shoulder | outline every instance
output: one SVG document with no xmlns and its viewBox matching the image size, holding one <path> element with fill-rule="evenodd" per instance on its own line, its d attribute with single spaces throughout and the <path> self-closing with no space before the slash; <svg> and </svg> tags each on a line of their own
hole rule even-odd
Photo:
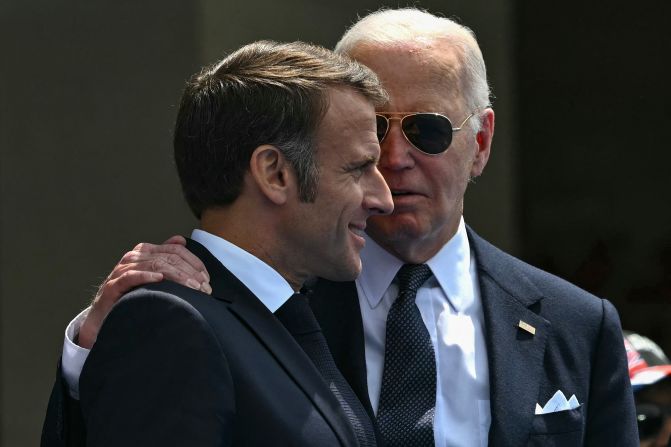
<svg viewBox="0 0 671 447">
<path fill-rule="evenodd" d="M 209 321 L 215 313 L 220 318 L 227 319 L 229 314 L 226 309 L 228 303 L 200 292 L 169 281 L 164 281 L 136 288 L 121 298 L 106 318 L 101 328 L 98 338 L 107 339 L 111 337 L 121 339 L 133 337 L 151 338 L 159 334 L 164 339 L 174 334 L 174 338 L 184 339 L 184 334 L 188 334 L 192 337 L 212 338 L 213 334 Z"/>
<path fill-rule="evenodd" d="M 225 357 L 220 335 L 213 327 L 210 316 L 198 308 L 198 302 L 206 300 L 216 301 L 211 297 L 194 290 L 166 281 L 135 289 L 122 297 L 105 319 L 101 327 L 96 341 L 85 363 L 80 380 L 98 380 L 100 371 L 118 370 L 119 374 L 153 369 L 158 365 L 172 364 L 171 368 L 181 372 L 193 365 L 214 365 L 221 370 L 225 369 Z M 225 310 L 220 313 L 223 320 L 230 320 Z M 188 359 L 188 364 L 183 361 Z"/>
<path fill-rule="evenodd" d="M 596 364 L 607 365 L 605 369 L 612 368 L 626 377 L 626 359 L 619 317 L 615 308 L 608 300 L 597 297 L 563 279 L 528 264 L 498 249 L 469 230 L 469 238 L 476 260 L 483 304 L 491 319 L 499 318 L 502 307 L 525 308 L 545 320 L 548 325 L 548 335 L 546 349 L 546 360 L 556 371 L 565 370 L 567 365 L 572 365 L 573 371 L 566 371 L 567 375 L 578 375 L 580 368 Z M 624 368 L 621 364 L 624 358 Z"/>
<path fill-rule="evenodd" d="M 134 315 L 141 316 L 145 314 L 155 315 L 163 317 L 173 314 L 178 315 L 195 315 L 199 314 L 196 308 L 200 302 L 210 297 L 208 295 L 170 281 L 163 281 L 158 283 L 150 284 L 136 288 L 126 294 L 119 300 L 110 316 L 114 313 L 130 313 Z"/>
<path fill-rule="evenodd" d="M 225 428 L 227 419 L 234 411 L 233 384 L 229 359 L 205 314 L 198 309 L 198 301 L 203 300 L 217 301 L 208 295 L 172 283 L 164 282 L 136 289 L 123 296 L 104 321 L 95 343 L 85 363 L 79 380 L 81 401 L 87 432 L 87 439 L 93 445 L 213 445 L 215 439 L 225 439 L 218 432 Z M 151 414 L 152 424 L 142 417 L 128 417 L 129 407 L 138 415 Z M 193 441 L 207 438 L 207 441 Z"/>
<path fill-rule="evenodd" d="M 612 305 L 607 300 L 599 298 L 564 279 L 533 266 L 499 249 L 485 240 L 469 229 L 469 239 L 476 261 L 480 282 L 489 281 L 505 291 L 511 296 L 525 304 L 536 302 L 541 314 L 545 316 L 574 322 L 578 324 L 599 325 L 602 319 L 617 317 L 617 313 Z"/>
</svg>

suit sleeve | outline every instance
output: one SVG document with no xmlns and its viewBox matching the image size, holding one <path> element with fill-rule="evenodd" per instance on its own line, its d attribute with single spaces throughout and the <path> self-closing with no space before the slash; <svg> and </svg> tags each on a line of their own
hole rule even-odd
<svg viewBox="0 0 671 447">
<path fill-rule="evenodd" d="M 79 401 L 71 398 L 69 394 L 67 385 L 62 375 L 61 362 L 59 359 L 59 365 L 57 371 L 56 378 L 49 401 L 46 415 L 43 427 L 40 447 L 83 447 L 85 444 L 85 437 L 83 423 Z"/>
<path fill-rule="evenodd" d="M 232 438 L 232 427 L 234 415 L 234 402 L 232 378 L 223 353 L 208 324 L 198 312 L 183 300 L 163 292 L 138 289 L 121 300 L 106 319 L 80 377 L 80 399 L 86 427 L 88 446 L 137 446 L 158 445 L 165 446 L 230 445 Z"/>
<path fill-rule="evenodd" d="M 617 312 L 611 303 L 603 299 L 603 314 L 600 332 L 592 364 L 590 391 L 590 396 L 588 405 L 587 426 L 585 445 L 591 446 L 612 445 L 635 447 L 639 445 L 634 402 L 629 376 L 621 326 Z"/>
</svg>

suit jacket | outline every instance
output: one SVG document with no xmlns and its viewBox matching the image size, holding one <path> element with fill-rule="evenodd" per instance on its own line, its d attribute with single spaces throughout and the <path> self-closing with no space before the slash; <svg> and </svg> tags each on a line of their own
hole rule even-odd
<svg viewBox="0 0 671 447">
<path fill-rule="evenodd" d="M 42 431 L 41 444 L 42 447 L 80 447 L 85 446 L 85 435 L 84 422 L 81 414 L 80 401 L 70 398 L 68 387 L 62 373 L 60 358 L 59 359 L 55 381 L 48 404 L 45 420 Z"/>
<path fill-rule="evenodd" d="M 492 419 L 488 445 L 495 447 L 532 445 L 587 446 L 638 446 L 633 399 L 629 381 L 620 325 L 616 311 L 608 301 L 599 299 L 568 283 L 504 253 L 485 241 L 468 228 L 469 240 L 476 260 L 484 311 L 486 343 L 490 375 L 490 400 Z M 311 304 L 324 332 L 337 365 L 370 414 L 372 410 L 368 396 L 363 329 L 355 283 L 336 283 L 320 279 L 311 292 Z M 50 414 L 65 413 L 62 417 L 48 416 L 43 435 L 43 445 L 77 445 L 73 444 L 44 444 L 44 437 L 58 432 L 61 440 L 76 417 L 66 404 L 70 400 L 62 387 L 56 386 L 50 402 Z M 544 404 L 559 389 L 569 396 L 574 393 L 582 404 L 578 409 L 546 415 L 534 415 L 535 403 Z M 532 335 L 518 328 L 520 320 L 536 327 L 536 334 Z"/>
<path fill-rule="evenodd" d="M 485 324 L 485 333 L 490 375 L 491 424 L 488 444 L 493 447 L 534 445 L 551 446 L 639 446 L 634 406 L 620 324 L 616 310 L 608 301 L 597 298 L 567 282 L 531 266 L 499 250 L 468 229 L 469 241 L 476 260 Z M 311 296 L 311 304 L 323 330 L 337 364 L 361 400 L 370 408 L 367 386 L 363 331 L 355 283 L 336 283 L 319 280 Z M 543 406 L 558 389 L 569 397 L 574 393 L 581 404 L 577 409 L 543 415 L 534 415 L 536 402 Z M 518 327 L 521 320 L 536 328 L 535 336 Z"/>
<path fill-rule="evenodd" d="M 123 297 L 106 319 L 80 376 L 80 394 L 87 446 L 219 446 L 230 445 L 357 446 L 354 433 L 342 409 L 308 357 L 272 313 L 236 278 L 199 244 L 189 240 L 188 248 L 201 258 L 211 274 L 212 297 L 168 281 L 137 289 Z"/>
</svg>

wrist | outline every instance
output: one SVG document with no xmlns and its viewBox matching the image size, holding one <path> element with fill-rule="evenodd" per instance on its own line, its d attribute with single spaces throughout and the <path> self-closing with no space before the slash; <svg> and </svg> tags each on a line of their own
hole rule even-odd
<svg viewBox="0 0 671 447">
<path fill-rule="evenodd" d="M 82 325 L 78 333 L 75 338 L 74 342 L 79 346 L 90 350 L 95 343 L 97 336 L 97 330 L 94 329 L 95 325 L 90 322 L 88 317 Z"/>
</svg>

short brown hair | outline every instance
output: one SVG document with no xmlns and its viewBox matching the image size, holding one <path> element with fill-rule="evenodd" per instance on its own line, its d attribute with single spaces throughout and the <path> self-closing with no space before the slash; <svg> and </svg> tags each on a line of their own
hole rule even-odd
<svg viewBox="0 0 671 447">
<path fill-rule="evenodd" d="M 301 201 L 314 201 L 318 179 L 313 143 L 317 129 L 328 108 L 328 88 L 342 86 L 352 88 L 377 105 L 386 101 L 387 96 L 374 72 L 346 56 L 338 55 L 322 47 L 300 42 L 284 43 L 260 41 L 242 47 L 218 63 L 205 68 L 188 82 L 182 97 L 174 132 L 174 156 L 185 197 L 193 213 L 199 218 L 204 210 L 210 207 L 230 204 L 239 196 L 252 153 L 259 145 L 270 144 L 279 148 L 297 173 Z"/>
</svg>

